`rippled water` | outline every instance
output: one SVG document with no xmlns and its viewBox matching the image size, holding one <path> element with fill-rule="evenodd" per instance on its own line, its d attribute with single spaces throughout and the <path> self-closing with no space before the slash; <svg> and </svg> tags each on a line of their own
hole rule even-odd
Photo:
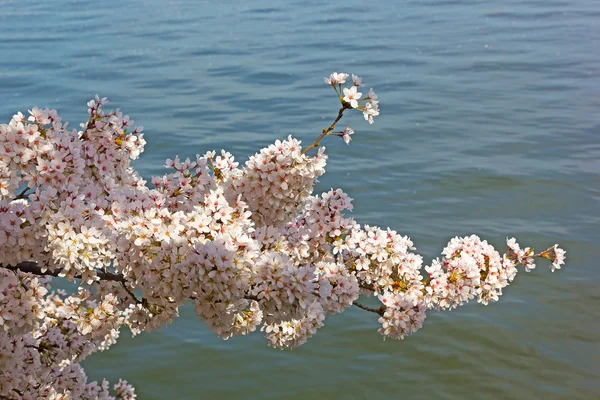
<svg viewBox="0 0 600 400">
<path fill-rule="evenodd" d="M 20 0 L 0 2 L 0 118 L 5 123 L 13 113 L 36 105 L 56 108 L 74 127 L 86 118 L 85 102 L 98 92 L 146 128 L 148 147 L 136 166 L 146 176 L 163 173 L 163 160 L 176 154 L 190 156 L 212 149 L 226 148 L 241 160 L 265 145 L 290 133 L 309 141 L 336 116 L 336 99 L 321 79 L 334 70 L 358 73 L 379 92 L 382 116 L 370 127 L 358 113 L 347 120 L 357 132 L 350 147 L 335 139 L 326 142 L 330 155 L 329 171 L 317 188 L 343 187 L 355 200 L 354 216 L 359 222 L 389 226 L 411 237 L 428 261 L 439 254 L 450 236 L 477 233 L 502 248 L 506 235 L 515 235 L 522 243 L 540 248 L 559 242 L 568 250 L 568 267 L 553 275 L 542 265 L 532 274 L 520 274 L 498 304 L 486 307 L 473 304 L 449 313 L 430 313 L 421 332 L 401 342 L 380 340 L 375 317 L 356 309 L 334 317 L 304 346 L 289 353 L 270 350 L 260 334 L 224 342 L 213 335 L 186 306 L 180 319 L 162 330 L 131 339 L 127 332 L 110 351 L 92 356 L 84 364 L 92 379 L 124 377 L 136 385 L 141 399 L 195 398 L 270 399 L 345 398 L 396 398 L 587 399 L 600 398 L 600 317 L 598 260 L 600 201 L 600 2 L 596 0 L 469 1 L 337 2 L 219 2 L 145 0 L 89 2 Z"/>
</svg>

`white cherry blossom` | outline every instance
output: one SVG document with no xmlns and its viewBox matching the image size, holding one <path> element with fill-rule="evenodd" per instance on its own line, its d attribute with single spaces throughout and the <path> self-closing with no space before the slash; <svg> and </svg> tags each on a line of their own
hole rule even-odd
<svg viewBox="0 0 600 400">
<path fill-rule="evenodd" d="M 360 99 L 363 93 L 357 92 L 357 86 L 353 86 L 350 88 L 344 88 L 343 91 L 344 95 L 343 100 L 349 103 L 353 109 L 358 107 L 358 102 Z"/>
<path fill-rule="evenodd" d="M 379 113 L 378 100 L 372 88 L 365 99 L 357 90 L 363 80 L 352 74 L 352 87 L 344 88 L 337 119 L 307 148 L 291 135 L 260 150 L 241 165 L 228 151 L 209 151 L 184 160 L 177 156 L 164 162 L 168 172 L 152 179 L 149 185 L 130 164 L 145 150 L 144 129 L 118 110 L 104 111 L 108 99 L 97 96 L 87 103 L 89 116 L 79 131 L 69 129 L 55 110 L 32 108 L 28 117 L 19 112 L 6 124 L 0 124 L 0 398 L 51 399 L 136 399 L 134 388 L 121 379 L 111 388 L 107 381 L 89 383 L 80 362 L 95 352 L 106 350 L 116 342 L 124 326 L 134 335 L 163 327 L 178 316 L 180 306 L 192 302 L 198 318 L 224 339 L 262 331 L 269 346 L 285 350 L 305 343 L 324 323 L 327 316 L 354 306 L 378 314 L 379 332 L 385 338 L 402 339 L 422 328 L 428 309 L 449 310 L 473 300 L 486 304 L 498 301 L 504 288 L 514 280 L 519 266 L 531 271 L 539 258 L 550 260 L 552 272 L 565 263 L 565 251 L 555 245 L 539 253 L 528 247 L 522 249 L 515 239 L 507 239 L 508 250 L 502 255 L 478 236 L 452 238 L 440 257 L 424 267 L 411 239 L 389 228 L 361 225 L 345 214 L 353 209 L 352 200 L 341 188 L 313 195 L 315 182 L 324 174 L 328 156 L 320 141 L 332 133 L 345 111 L 357 108 L 370 124 Z M 337 97 L 349 74 L 335 72 L 324 81 L 335 88 Z M 53 288 L 53 279 L 70 281 L 75 289 L 70 294 Z M 375 296 L 380 308 L 364 306 L 358 296 Z M 349 126 L 336 134 L 349 144 L 353 131 Z"/>
</svg>

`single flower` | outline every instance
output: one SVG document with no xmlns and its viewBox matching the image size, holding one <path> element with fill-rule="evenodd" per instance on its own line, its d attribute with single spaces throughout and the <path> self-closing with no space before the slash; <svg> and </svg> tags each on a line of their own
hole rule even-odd
<svg viewBox="0 0 600 400">
<path fill-rule="evenodd" d="M 346 88 L 343 89 L 344 96 L 343 100 L 346 102 L 350 103 L 351 107 L 353 108 L 357 108 L 358 106 L 358 99 L 359 101 L 363 93 L 357 92 L 357 87 L 353 85 L 350 89 Z"/>
</svg>

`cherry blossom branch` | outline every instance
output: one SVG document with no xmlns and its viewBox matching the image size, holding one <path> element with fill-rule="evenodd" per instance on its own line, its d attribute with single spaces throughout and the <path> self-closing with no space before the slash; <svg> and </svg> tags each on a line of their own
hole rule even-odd
<svg viewBox="0 0 600 400">
<path fill-rule="evenodd" d="M 24 261 L 19 263 L 15 266 L 9 265 L 8 266 L 0 265 L 0 267 L 16 272 L 20 272 L 29 273 L 36 275 L 43 276 L 51 276 L 58 277 L 62 270 L 58 270 L 52 271 L 50 270 L 42 271 L 42 267 L 35 261 Z M 110 281 L 122 282 L 122 283 L 126 282 L 124 275 L 96 270 L 97 275 L 101 280 Z M 80 275 L 76 275 L 75 278 L 80 279 L 83 277 Z"/>
<path fill-rule="evenodd" d="M 384 307 L 386 306 L 382 306 L 378 308 L 375 308 L 369 307 L 355 301 L 354 303 L 353 301 L 353 305 L 356 306 L 361 309 L 375 313 L 381 316 L 383 316 L 385 308 Z"/>
<path fill-rule="evenodd" d="M 143 126 L 128 130 L 134 122 L 118 110 L 104 113 L 105 97 L 88 101 L 89 118 L 82 132 L 68 131 L 55 110 L 33 108 L 27 120 L 20 112 L 9 124 L 0 124 L 0 276 L 0 358 L 6 365 L 0 373 L 0 398 L 37 398 L 53 389 L 57 393 L 97 393 L 108 398 L 108 387 L 86 382 L 76 369 L 61 360 L 80 361 L 90 353 L 108 347 L 116 341 L 120 326 L 128 325 L 134 335 L 164 326 L 177 315 L 177 308 L 190 298 L 200 319 L 224 339 L 253 332 L 259 327 L 273 348 L 287 349 L 299 346 L 312 337 L 328 315 L 340 312 L 351 305 L 378 315 L 381 336 L 400 340 L 422 328 L 428 309 L 451 310 L 474 299 L 483 304 L 496 302 L 516 275 L 519 263 L 528 271 L 535 268 L 534 257 L 548 258 L 554 271 L 564 264 L 565 252 L 556 245 L 540 253 L 507 238 L 508 251 L 503 255 L 476 235 L 452 238 L 439 257 L 424 268 L 410 238 L 388 229 L 358 224 L 341 211 L 352 209 L 352 201 L 340 188 L 313 196 L 313 185 L 324 172 L 327 157 L 321 152 L 311 158 L 306 154 L 328 135 L 338 135 L 348 145 L 353 129 L 335 129 L 347 109 L 358 110 L 369 124 L 379 113 L 378 99 L 372 88 L 366 97 L 358 92 L 362 79 L 352 74 L 352 87 L 342 88 L 350 74 L 335 72 L 324 81 L 334 89 L 342 107 L 331 124 L 305 149 L 292 136 L 262 149 L 241 168 L 229 152 L 208 152 L 194 160 L 167 160 L 166 166 L 176 171 L 153 179 L 155 190 L 146 190 L 146 182 L 130 165 L 144 149 Z M 78 297 L 52 293 L 46 279 L 29 279 L 26 273 L 38 276 L 64 276 L 81 286 Z M 109 272 L 103 267 L 113 260 L 135 268 L 135 275 Z M 113 386 L 120 400 L 134 400 L 135 392 L 125 381 Z M 52 254 L 54 260 L 23 261 L 23 254 Z M 379 309 L 360 303 L 360 293 L 377 297 Z M 87 282 L 109 282 L 109 290 L 91 291 Z M 28 363 L 33 354 L 44 363 Z M 303 259 L 307 248 L 313 262 Z M 28 184 L 36 187 L 18 192 Z"/>
<path fill-rule="evenodd" d="M 12 201 L 23 199 L 27 199 L 31 193 L 27 193 L 27 192 L 29 189 L 29 187 L 27 187 L 23 189 Z"/>
<path fill-rule="evenodd" d="M 303 150 L 301 154 L 305 154 L 312 149 L 320 145 L 320 140 L 328 134 L 335 129 L 335 126 L 343 116 L 343 112 L 347 109 L 351 109 L 352 108 L 350 104 L 344 101 L 342 106 L 339 110 L 336 118 L 330 126 L 326 128 L 324 128 L 321 134 L 310 146 Z"/>
<path fill-rule="evenodd" d="M 363 289 L 367 290 L 371 292 L 375 292 L 376 291 L 374 286 L 371 284 L 369 284 L 362 282 L 358 284 L 361 289 Z"/>
<path fill-rule="evenodd" d="M 120 282 L 122 286 L 124 289 L 137 304 L 145 304 L 144 300 L 139 300 L 135 295 L 126 285 L 124 280 Z"/>
<path fill-rule="evenodd" d="M 30 273 L 41 276 L 51 276 L 58 277 L 61 271 L 61 270 L 52 271 L 48 270 L 42 273 L 42 268 L 36 261 L 26 261 L 18 263 L 16 266 L 0 266 L 1 268 L 5 268 L 12 271 L 19 272 Z M 107 272 L 97 271 L 97 275 L 101 280 L 110 281 L 116 281 L 121 283 L 124 289 L 132 298 L 137 304 L 144 304 L 144 300 L 139 300 L 135 295 L 125 284 L 126 281 L 123 275 Z M 361 309 L 375 313 L 379 315 L 383 315 L 383 307 L 377 308 L 372 308 L 356 302 L 352 304 Z M 257 297 L 252 295 L 248 295 L 244 297 L 249 300 L 257 301 L 261 300 Z M 75 279 L 81 279 L 81 275 L 76 275 Z M 370 287 L 366 289 L 373 290 Z"/>
<path fill-rule="evenodd" d="M 257 301 L 257 302 L 261 300 L 257 297 L 257 296 L 249 294 L 248 294 L 243 297 L 246 299 L 252 301 Z"/>
<path fill-rule="evenodd" d="M 17 399 L 14 397 L 9 397 L 2 395 L 0 395 L 0 399 L 3 400 L 12 400 Z M 16 398 L 18 398 L 22 397 L 22 393 L 16 389 L 13 388 L 12 391 L 13 391 L 19 395 L 20 396 Z"/>
</svg>

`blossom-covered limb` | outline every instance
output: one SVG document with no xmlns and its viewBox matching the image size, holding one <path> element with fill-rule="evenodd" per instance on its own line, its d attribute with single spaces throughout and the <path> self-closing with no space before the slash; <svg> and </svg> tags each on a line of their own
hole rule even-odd
<svg viewBox="0 0 600 400">
<path fill-rule="evenodd" d="M 29 189 L 30 189 L 29 187 L 25 187 L 21 192 L 14 197 L 13 201 L 16 200 L 26 199 L 31 193 L 30 191 L 28 194 Z"/>
<path fill-rule="evenodd" d="M 514 279 L 519 263 L 531 271 L 534 257 L 550 259 L 553 270 L 562 267 L 565 252 L 556 245 L 538 254 L 529 248 L 521 249 L 514 239 L 508 239 L 509 250 L 503 256 L 478 236 L 451 239 L 441 256 L 425 267 L 410 238 L 388 228 L 360 225 L 344 213 L 353 209 L 351 198 L 339 188 L 314 196 L 313 187 L 325 170 L 327 156 L 319 141 L 332 132 L 347 108 L 359 110 L 370 124 L 379 113 L 378 100 L 372 88 L 364 98 L 358 89 L 363 80 L 353 75 L 351 89 L 341 87 L 350 75 L 335 72 L 325 81 L 333 87 L 342 105 L 334 122 L 305 150 L 292 136 L 262 148 L 241 167 L 231 153 L 210 151 L 184 160 L 177 157 L 166 160 L 167 174 L 152 178 L 151 188 L 130 164 L 144 149 L 143 129 L 118 110 L 105 112 L 106 98 L 97 97 L 88 103 L 89 118 L 79 131 L 68 129 L 55 110 L 33 108 L 28 117 L 18 112 L 9 123 L 0 125 L 0 255 L 0 314 L 0 397 L 55 398 L 110 399 L 108 382 L 89 383 L 79 363 L 93 352 L 106 350 L 116 342 L 121 328 L 127 326 L 133 335 L 161 328 L 178 316 L 180 307 L 191 299 L 199 319 L 224 339 L 261 330 L 272 348 L 287 349 L 302 345 L 322 327 L 327 316 L 355 306 L 378 315 L 379 333 L 385 338 L 401 339 L 421 329 L 429 309 L 450 310 L 474 299 L 484 304 L 498 301 L 503 289 Z M 52 290 L 50 277 L 61 277 L 75 284 L 73 294 Z M 114 386 L 116 398 L 129 399 L 136 397 L 130 385 L 121 381 Z M 357 301 L 360 295 L 375 296 L 382 306 L 373 309 Z M 349 144 L 352 128 L 336 134 Z M 310 158 L 306 153 L 318 146 L 318 153 Z"/>
<path fill-rule="evenodd" d="M 385 309 L 384 306 L 382 306 L 378 308 L 369 307 L 364 305 L 356 301 L 352 303 L 357 307 L 366 311 L 372 312 L 377 314 L 381 316 L 383 315 Z"/>
<path fill-rule="evenodd" d="M 0 268 L 5 268 L 12 271 L 19 271 L 25 273 L 29 273 L 40 276 L 49 276 L 58 277 L 64 272 L 60 270 L 51 270 L 44 268 L 34 261 L 22 261 L 13 266 L 11 265 L 0 265 Z M 107 281 L 126 282 L 124 275 L 98 270 L 96 274 L 99 279 Z M 74 279 L 82 279 L 81 275 L 75 275 Z"/>
</svg>

